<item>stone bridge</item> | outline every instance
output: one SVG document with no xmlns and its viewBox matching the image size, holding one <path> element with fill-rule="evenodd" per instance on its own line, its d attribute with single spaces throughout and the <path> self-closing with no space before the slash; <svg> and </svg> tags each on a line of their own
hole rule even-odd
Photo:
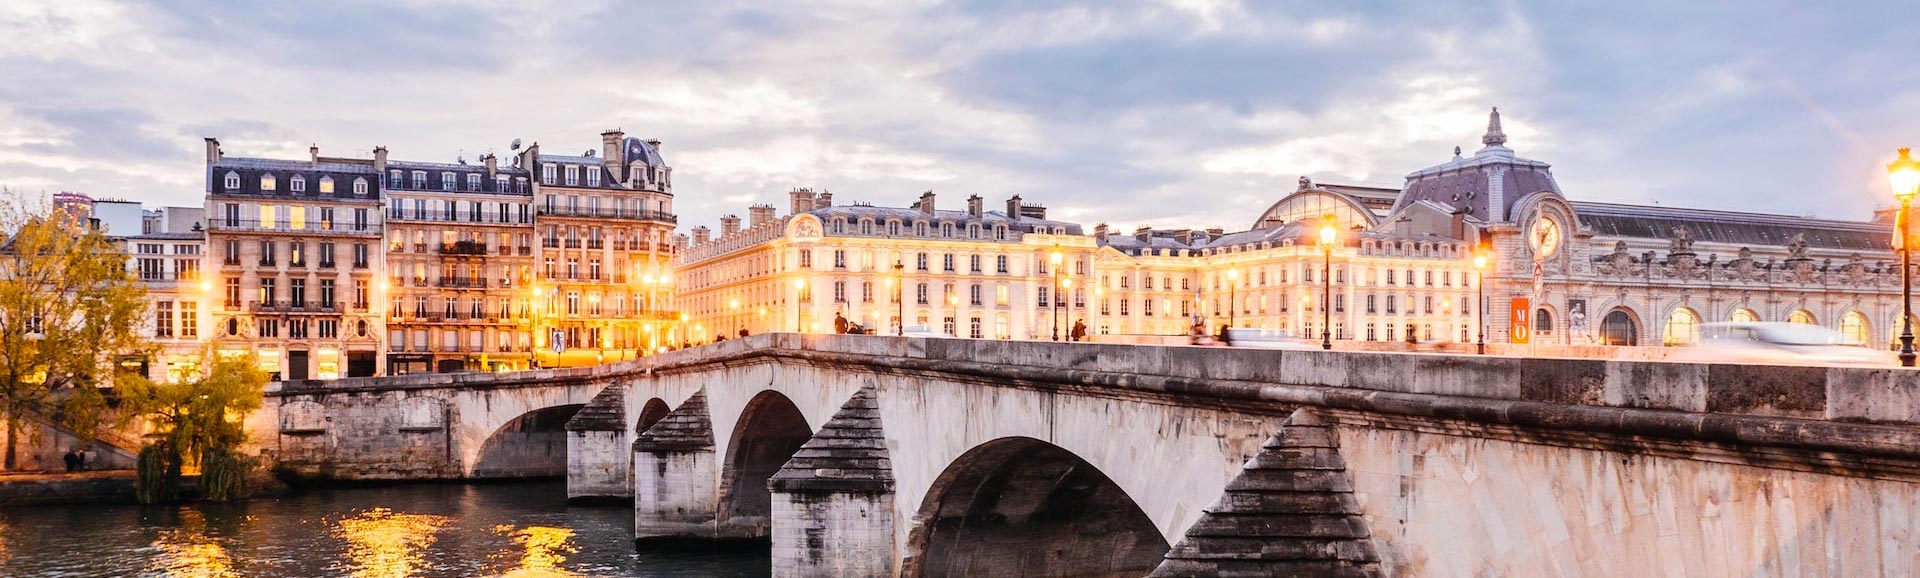
<svg viewBox="0 0 1920 578">
<path fill-rule="evenodd" d="M 341 479 L 567 474 L 569 498 L 633 501 L 636 539 L 771 539 L 776 573 L 787 576 L 1782 576 L 1905 577 L 1920 573 L 1920 395 L 1914 371 L 1350 352 L 1284 351 L 772 333 L 591 369 L 348 380 L 272 393 L 259 444 L 287 471 Z"/>
</svg>

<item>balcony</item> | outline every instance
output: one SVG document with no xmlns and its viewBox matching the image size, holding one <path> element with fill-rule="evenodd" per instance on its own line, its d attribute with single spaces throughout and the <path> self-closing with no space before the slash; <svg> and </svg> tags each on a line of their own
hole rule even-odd
<svg viewBox="0 0 1920 578">
<path fill-rule="evenodd" d="M 293 302 L 289 301 L 261 302 L 256 301 L 249 304 L 249 310 L 255 313 L 301 313 L 332 314 L 340 312 L 336 303 L 324 303 L 316 301 Z"/>
<path fill-rule="evenodd" d="M 476 241 L 459 241 L 454 243 L 442 243 L 439 248 L 439 253 L 443 255 L 456 255 L 483 256 L 488 254 L 488 249 L 484 243 Z"/>
<path fill-rule="evenodd" d="M 482 289 L 488 287 L 488 279 L 482 278 L 460 277 L 443 277 L 439 279 L 438 286 L 445 288 Z"/>
<path fill-rule="evenodd" d="M 309 221 L 296 228 L 286 221 L 268 221 L 213 218 L 207 220 L 208 230 L 216 232 L 251 232 L 283 234 L 336 235 L 342 234 L 376 236 L 383 234 L 382 226 L 378 224 L 364 223 L 342 223 L 327 221 Z"/>
<path fill-rule="evenodd" d="M 559 248 L 559 243 L 558 239 L 550 238 L 544 238 L 541 243 L 543 248 Z"/>
<path fill-rule="evenodd" d="M 517 251 L 518 255 L 523 256 L 530 256 L 532 252 L 530 246 L 518 246 Z"/>
<path fill-rule="evenodd" d="M 570 249 L 576 249 L 581 248 L 581 241 L 577 239 L 569 239 L 564 241 L 565 248 Z"/>
<path fill-rule="evenodd" d="M 669 213 L 654 211 L 613 208 L 584 208 L 546 207 L 538 207 L 538 215 L 543 216 L 651 221 L 669 224 L 677 224 L 677 217 Z"/>
<path fill-rule="evenodd" d="M 588 240 L 587 243 L 587 248 L 596 250 L 604 248 L 604 241 L 598 240 Z"/>
</svg>

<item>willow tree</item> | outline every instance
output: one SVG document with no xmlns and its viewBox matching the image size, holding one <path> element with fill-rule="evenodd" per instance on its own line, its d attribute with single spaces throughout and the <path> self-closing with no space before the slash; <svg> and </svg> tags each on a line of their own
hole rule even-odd
<svg viewBox="0 0 1920 578">
<path fill-rule="evenodd" d="M 127 267 L 127 256 L 116 243 L 75 215 L 57 207 L 32 208 L 7 191 L 0 191 L 0 417 L 5 423 L 4 470 L 17 468 L 17 444 L 26 423 L 55 420 L 87 437 L 97 428 L 101 396 L 97 387 L 108 383 L 121 356 L 142 354 L 147 347 L 137 330 L 146 309 L 146 292 Z"/>
<path fill-rule="evenodd" d="M 219 501 L 238 496 L 252 461 L 238 450 L 248 439 L 243 425 L 247 415 L 261 408 L 268 376 L 252 356 L 221 356 L 217 358 L 203 377 L 194 377 L 171 383 L 157 383 L 139 377 L 124 379 L 117 389 L 127 416 L 145 419 L 158 440 L 140 451 L 140 498 L 146 503 L 165 501 L 175 495 L 184 465 L 195 463 L 201 465 L 201 488 L 208 498 Z"/>
</svg>

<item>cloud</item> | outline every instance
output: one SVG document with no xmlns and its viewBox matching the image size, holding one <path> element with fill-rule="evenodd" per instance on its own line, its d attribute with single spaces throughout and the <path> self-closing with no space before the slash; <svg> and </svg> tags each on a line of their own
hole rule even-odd
<svg viewBox="0 0 1920 578">
<path fill-rule="evenodd" d="M 196 206 L 204 193 L 200 137 L 220 136 L 231 155 L 301 155 L 311 142 L 328 154 L 362 156 L 384 144 L 399 158 L 443 161 L 504 148 L 514 137 L 566 152 L 598 147 L 600 130 L 613 127 L 666 141 L 684 224 L 707 223 L 750 202 L 782 203 L 788 186 L 830 188 L 841 198 L 905 206 L 922 190 L 1001 201 L 1016 192 L 1067 219 L 1162 226 L 1243 226 L 1304 174 L 1320 181 L 1396 185 L 1407 172 L 1447 160 L 1454 146 L 1477 150 L 1487 107 L 1501 106 L 1512 148 L 1553 164 L 1562 186 L 1577 198 L 1749 209 L 1761 197 L 1770 211 L 1859 218 L 1883 198 L 1876 173 L 1893 148 L 1920 134 L 1920 90 L 1910 83 L 1920 65 L 1871 10 L 1838 11 L 1765 0 L 1758 5 L 1611 3 L 1606 9 L 1510 2 L 1385 4 L 1215 0 L 902 2 L 853 0 L 658 2 L 472 0 L 306 3 L 107 0 L 24 0 L 1 3 L 0 102 L 0 183 L 19 189 L 69 190 Z"/>
</svg>

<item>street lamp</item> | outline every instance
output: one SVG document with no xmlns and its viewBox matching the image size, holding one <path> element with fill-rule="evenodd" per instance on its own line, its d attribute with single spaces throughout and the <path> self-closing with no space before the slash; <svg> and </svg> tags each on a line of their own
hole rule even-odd
<svg viewBox="0 0 1920 578">
<path fill-rule="evenodd" d="M 953 309 L 953 315 L 950 319 L 953 327 L 948 334 L 957 338 L 958 334 L 959 320 L 959 299 L 956 292 L 949 292 L 946 297 L 947 304 Z"/>
<path fill-rule="evenodd" d="M 904 301 L 903 297 L 904 287 L 904 265 L 902 260 L 897 259 L 894 266 L 895 278 L 888 281 L 894 285 L 894 299 L 896 303 L 896 318 L 895 323 L 897 336 L 904 336 Z"/>
<path fill-rule="evenodd" d="M 1237 280 L 1240 272 L 1236 269 L 1229 269 L 1226 273 L 1230 290 L 1229 308 L 1229 320 L 1228 327 L 1236 326 L 1235 315 L 1239 306 L 1237 299 Z"/>
<path fill-rule="evenodd" d="M 1048 306 L 1052 313 L 1053 320 L 1052 341 L 1059 341 L 1059 309 L 1056 304 L 1057 292 L 1059 281 L 1060 269 L 1065 256 L 1058 250 L 1056 244 L 1056 249 L 1050 254 L 1050 261 L 1052 268 L 1054 289 L 1056 294 L 1049 297 Z"/>
<path fill-rule="evenodd" d="M 1910 158 L 1910 148 L 1900 148 L 1898 160 L 1888 165 L 1889 179 L 1892 191 L 1901 204 L 1894 235 L 1894 245 L 1901 251 L 1902 265 L 1902 293 L 1903 303 L 1901 345 L 1898 358 L 1902 366 L 1913 367 L 1916 361 L 1912 323 L 1912 310 L 1911 295 L 1912 291 L 1910 254 L 1907 237 L 1910 229 L 1910 213 L 1912 201 L 1920 187 L 1920 162 Z"/>
<path fill-rule="evenodd" d="M 1060 286 L 1054 290 L 1058 293 L 1059 304 L 1066 308 L 1069 316 L 1071 315 L 1071 310 L 1072 304 L 1069 300 L 1072 284 L 1072 278 L 1061 279 Z M 1071 329 L 1069 329 L 1068 338 L 1069 342 L 1073 340 Z"/>
<path fill-rule="evenodd" d="M 796 291 L 794 302 L 794 306 L 796 318 L 796 332 L 805 332 L 802 306 L 801 302 L 805 294 L 806 281 L 803 279 L 797 279 L 792 283 Z"/>
<path fill-rule="evenodd" d="M 1320 306 L 1323 312 L 1323 335 L 1322 346 L 1323 350 L 1331 350 L 1331 325 L 1330 320 L 1331 306 L 1331 283 L 1330 264 L 1331 254 L 1336 238 L 1337 232 L 1330 220 L 1320 229 L 1320 242 L 1323 248 L 1323 296 Z"/>
<path fill-rule="evenodd" d="M 1473 262 L 1476 272 L 1476 287 L 1478 294 L 1478 299 L 1476 308 L 1477 322 L 1477 335 L 1476 350 L 1477 354 L 1485 355 L 1485 311 L 1486 305 L 1484 293 L 1484 273 L 1488 263 L 1488 259 L 1485 253 L 1475 255 Z"/>
</svg>

